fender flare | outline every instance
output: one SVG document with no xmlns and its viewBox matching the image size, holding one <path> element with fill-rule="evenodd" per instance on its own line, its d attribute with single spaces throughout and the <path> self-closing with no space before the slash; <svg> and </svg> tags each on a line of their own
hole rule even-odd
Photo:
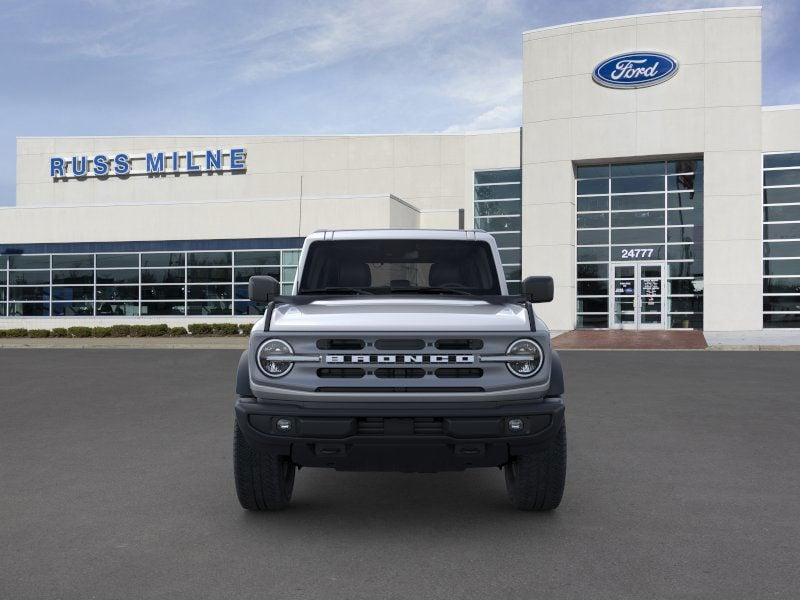
<svg viewBox="0 0 800 600">
<path fill-rule="evenodd" d="M 550 386 L 546 394 L 546 397 L 555 397 L 564 395 L 565 388 L 563 370 L 560 357 L 554 349 L 552 352 L 552 360 Z"/>
<path fill-rule="evenodd" d="M 239 360 L 236 376 L 235 389 L 237 396 L 254 397 L 250 385 L 248 358 L 248 352 L 246 349 L 242 354 Z"/>
</svg>

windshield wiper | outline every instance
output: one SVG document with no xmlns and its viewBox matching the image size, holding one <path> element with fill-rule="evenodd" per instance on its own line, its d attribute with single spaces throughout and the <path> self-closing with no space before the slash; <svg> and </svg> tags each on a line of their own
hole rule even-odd
<svg viewBox="0 0 800 600">
<path fill-rule="evenodd" d="M 409 292 L 409 293 L 432 294 L 450 294 L 459 295 L 474 296 L 475 294 L 457 288 L 441 287 L 434 287 L 418 287 L 396 288 L 392 288 L 392 292 L 397 293 L 404 293 Z"/>
<path fill-rule="evenodd" d="M 374 295 L 374 292 L 363 288 L 336 286 L 310 289 L 300 289 L 300 295 L 311 294 L 329 294 L 344 293 L 357 294 Z"/>
</svg>

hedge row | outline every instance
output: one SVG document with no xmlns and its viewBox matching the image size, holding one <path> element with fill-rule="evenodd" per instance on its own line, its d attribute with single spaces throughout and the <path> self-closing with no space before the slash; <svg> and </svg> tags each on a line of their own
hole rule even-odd
<svg viewBox="0 0 800 600">
<path fill-rule="evenodd" d="M 252 328 L 252 324 L 218 323 L 211 324 L 203 323 L 197 323 L 188 325 L 188 329 L 183 327 L 171 327 L 166 324 L 148 325 L 114 325 L 106 327 L 96 327 L 76 326 L 67 328 L 41 329 L 28 329 L 22 328 L 0 329 L 0 338 L 19 338 L 23 337 L 38 338 L 54 337 L 61 338 L 76 338 L 137 337 L 191 336 L 225 336 L 248 335 Z"/>
</svg>

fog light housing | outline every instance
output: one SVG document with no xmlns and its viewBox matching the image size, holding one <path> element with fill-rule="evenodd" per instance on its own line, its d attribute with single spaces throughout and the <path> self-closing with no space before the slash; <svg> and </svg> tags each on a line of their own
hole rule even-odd
<svg viewBox="0 0 800 600">
<path fill-rule="evenodd" d="M 507 427 L 510 432 L 516 433 L 520 432 L 524 430 L 524 420 L 520 418 L 509 418 L 507 421 Z"/>
<path fill-rule="evenodd" d="M 284 433 L 291 432 L 294 425 L 292 419 L 286 418 L 278 418 L 275 422 L 275 426 L 277 431 Z"/>
</svg>

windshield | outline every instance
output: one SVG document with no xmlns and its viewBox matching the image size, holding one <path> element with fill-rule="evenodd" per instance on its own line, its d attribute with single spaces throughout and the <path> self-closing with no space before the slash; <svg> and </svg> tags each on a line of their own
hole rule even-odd
<svg viewBox="0 0 800 600">
<path fill-rule="evenodd" d="M 487 242 L 460 240 L 359 240 L 319 241 L 311 244 L 306 257 L 299 287 L 299 294 L 343 293 L 348 294 L 409 294 L 500 295 L 501 289 L 490 246 Z"/>
</svg>

